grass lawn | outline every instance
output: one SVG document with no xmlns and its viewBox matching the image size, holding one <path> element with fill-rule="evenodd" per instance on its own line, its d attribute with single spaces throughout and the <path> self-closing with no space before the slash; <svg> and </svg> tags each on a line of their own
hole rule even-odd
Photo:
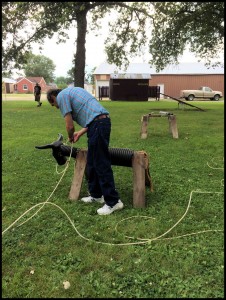
<svg viewBox="0 0 226 300">
<path fill-rule="evenodd" d="M 101 101 L 102 105 L 111 113 L 112 129 L 110 147 L 131 149 L 136 151 L 145 150 L 149 156 L 149 167 L 154 190 L 146 189 L 145 197 L 147 204 L 146 208 L 133 208 L 133 179 L 132 168 L 127 167 L 113 166 L 116 186 L 124 205 L 124 209 L 109 216 L 100 216 L 95 212 L 102 204 L 86 204 L 80 201 L 70 201 L 68 197 L 73 177 L 74 163 L 72 159 L 65 173 L 65 166 L 58 166 L 56 173 L 56 163 L 50 149 L 42 150 L 35 149 L 35 145 L 42 145 L 56 141 L 59 132 L 63 134 L 65 144 L 67 139 L 64 121 L 59 111 L 51 107 L 44 99 L 42 107 L 37 108 L 34 101 L 8 101 L 3 98 L 2 105 L 2 281 L 2 298 L 224 298 L 224 292 L 224 193 L 224 159 L 224 102 L 202 101 L 188 102 L 206 110 L 203 112 L 189 106 L 179 110 L 175 101 L 166 100 L 142 102 Z M 167 118 L 152 118 L 149 122 L 147 139 L 140 139 L 141 117 L 146 113 L 166 111 L 176 114 L 179 139 L 173 139 L 170 133 Z M 88 143 L 84 135 L 74 147 L 86 148 Z M 84 178 L 81 193 L 81 197 L 87 195 L 87 184 Z M 70 282 L 70 288 L 65 288 L 65 281 Z M 40 205 L 48 199 L 49 204 Z"/>
</svg>

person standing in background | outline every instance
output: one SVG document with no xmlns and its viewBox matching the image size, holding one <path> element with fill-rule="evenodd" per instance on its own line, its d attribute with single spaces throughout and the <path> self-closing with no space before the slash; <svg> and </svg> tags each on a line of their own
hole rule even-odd
<svg viewBox="0 0 226 300">
<path fill-rule="evenodd" d="M 34 88 L 34 91 L 35 101 L 39 102 L 38 103 L 37 107 L 41 106 L 42 104 L 42 102 L 40 102 L 41 94 L 41 87 L 37 82 Z"/>
</svg>

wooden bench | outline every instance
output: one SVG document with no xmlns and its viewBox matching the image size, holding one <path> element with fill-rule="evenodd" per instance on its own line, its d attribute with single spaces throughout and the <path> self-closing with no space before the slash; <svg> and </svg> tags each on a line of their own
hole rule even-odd
<svg viewBox="0 0 226 300">
<path fill-rule="evenodd" d="M 174 114 L 165 112 L 161 112 L 157 114 L 153 113 L 150 113 L 142 116 L 141 123 L 141 139 L 146 139 L 148 135 L 148 130 L 147 132 L 148 127 L 149 119 L 155 117 L 167 117 L 168 119 L 169 125 L 169 129 L 170 133 L 172 133 L 173 138 L 177 139 L 178 137 L 178 133 L 177 126 L 176 117 Z"/>
<path fill-rule="evenodd" d="M 149 186 L 153 192 L 151 178 L 149 172 L 149 163 L 148 158 L 146 152 L 142 151 L 134 151 L 134 154 L 132 158 L 133 180 L 133 208 L 139 208 L 146 207 L 145 196 L 145 186 Z M 78 152 L 75 163 L 74 174 L 70 191 L 69 195 L 69 199 L 75 201 L 79 199 L 80 192 L 87 161 L 87 149 L 82 149 Z"/>
</svg>

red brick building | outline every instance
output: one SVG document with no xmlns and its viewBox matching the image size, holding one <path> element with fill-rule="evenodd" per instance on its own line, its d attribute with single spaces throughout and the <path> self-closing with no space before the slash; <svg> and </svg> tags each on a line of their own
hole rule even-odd
<svg viewBox="0 0 226 300">
<path fill-rule="evenodd" d="M 49 88 L 46 83 L 43 77 L 21 77 L 23 78 L 18 78 L 15 84 L 14 85 L 14 92 L 21 93 L 33 93 L 34 91 L 34 87 L 36 84 L 37 83 L 41 86 L 42 92 L 46 92 Z"/>
</svg>

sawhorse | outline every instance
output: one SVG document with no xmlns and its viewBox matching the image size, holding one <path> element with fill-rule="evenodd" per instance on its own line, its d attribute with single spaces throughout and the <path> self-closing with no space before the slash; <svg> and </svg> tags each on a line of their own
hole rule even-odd
<svg viewBox="0 0 226 300">
<path fill-rule="evenodd" d="M 152 191 L 152 185 L 150 175 L 149 177 L 147 173 L 148 167 L 148 161 L 147 154 L 143 151 L 135 151 L 132 159 L 133 177 L 133 208 L 141 208 L 146 207 L 145 196 L 145 182 L 149 181 L 150 187 Z M 69 199 L 74 201 L 78 200 L 80 193 L 81 188 L 87 161 L 87 150 L 81 149 L 78 153 L 76 159 L 74 171 L 74 175 L 69 195 Z"/>
<path fill-rule="evenodd" d="M 142 122 L 141 127 L 141 139 L 146 139 L 148 134 L 147 130 L 148 126 L 149 119 L 153 117 L 167 117 L 169 122 L 169 130 L 172 134 L 173 138 L 177 139 L 178 137 L 178 133 L 177 126 L 176 117 L 174 114 L 165 112 L 163 112 L 158 114 L 152 113 L 150 113 L 146 115 L 143 115 L 141 121 Z"/>
</svg>

